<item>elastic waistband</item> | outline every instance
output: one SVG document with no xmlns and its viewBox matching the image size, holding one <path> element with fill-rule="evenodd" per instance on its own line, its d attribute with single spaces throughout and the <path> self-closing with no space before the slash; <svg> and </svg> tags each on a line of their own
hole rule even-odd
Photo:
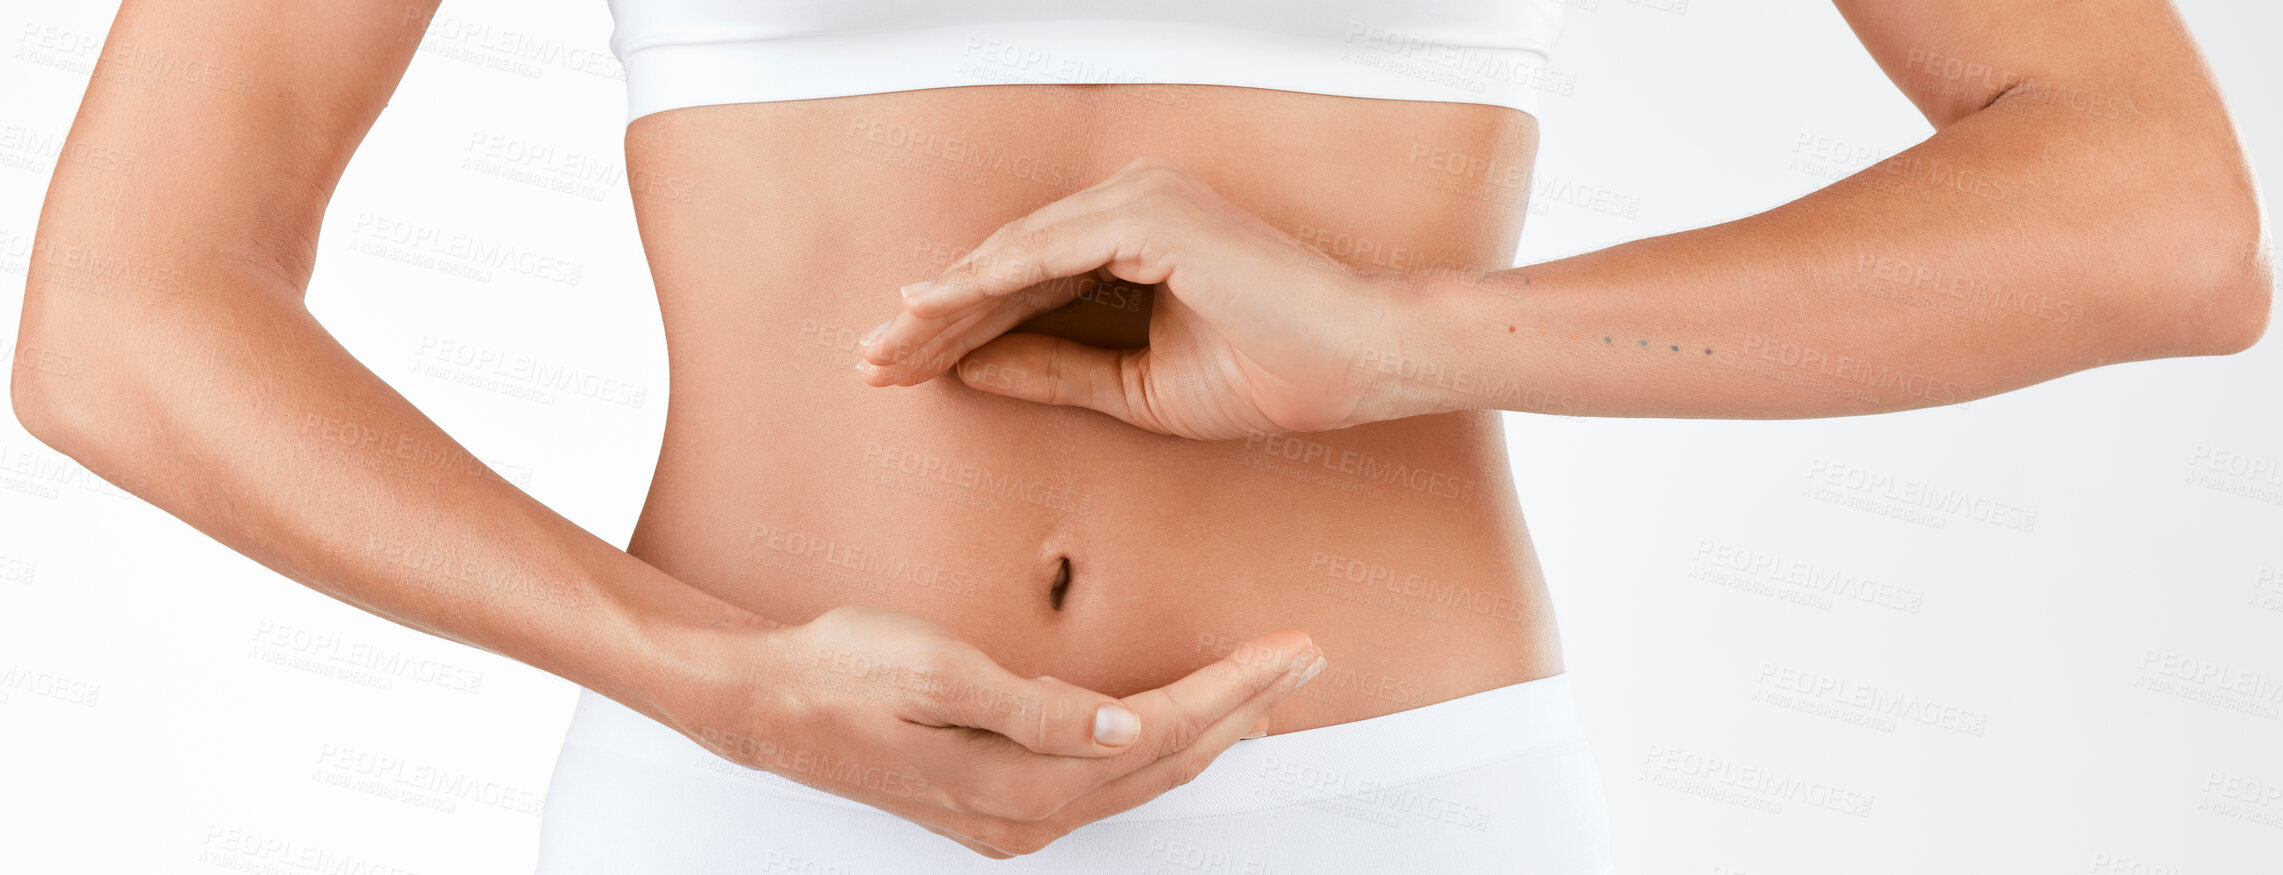
<svg viewBox="0 0 2283 875">
<path fill-rule="evenodd" d="M 1526 757 L 1575 755 L 1587 742 L 1571 694 L 1568 674 L 1502 687 L 1380 717 L 1237 742 L 1195 780 L 1104 822 L 1229 814 L 1371 794 Z"/>
<path fill-rule="evenodd" d="M 1587 743 L 1565 673 L 1378 717 L 1237 742 L 1193 781 L 1102 822 L 1126 822 L 1241 813 L 1366 794 L 1532 756 L 1572 756 Z M 600 747 L 651 760 L 666 768 L 694 769 L 749 783 L 756 789 L 838 807 L 873 810 L 871 806 L 812 788 L 770 772 L 745 768 L 723 759 L 672 730 L 599 694 L 583 690 L 565 745 Z"/>
<path fill-rule="evenodd" d="M 627 71 L 628 122 L 650 113 L 692 106 L 795 100 L 963 86 L 1014 84 L 1221 85 L 1368 98 L 1486 104 L 1533 112 L 1539 91 L 1560 90 L 1543 46 L 1491 46 L 1422 41 L 1358 25 L 1328 34 L 1296 34 L 1181 22 L 1142 20 L 995 21 L 961 26 L 814 34 L 791 38 L 712 39 L 690 34 L 644 37 L 618 52 Z M 1169 101 L 1181 95 L 1151 93 L 1142 96 Z"/>
</svg>

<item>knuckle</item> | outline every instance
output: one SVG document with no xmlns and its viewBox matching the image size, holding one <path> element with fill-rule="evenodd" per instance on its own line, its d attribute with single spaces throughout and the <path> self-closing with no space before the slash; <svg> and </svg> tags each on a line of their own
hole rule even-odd
<svg viewBox="0 0 2283 875">
<path fill-rule="evenodd" d="M 944 281 L 973 281 L 983 275 L 985 265 L 995 257 L 991 255 L 981 255 L 964 260 L 943 272 L 939 278 Z"/>
<path fill-rule="evenodd" d="M 971 788 L 955 788 L 947 787 L 937 793 L 938 800 L 942 807 L 964 815 L 989 817 L 984 804 L 989 796 Z M 970 831 L 969 836 L 981 838 Z"/>
<path fill-rule="evenodd" d="M 1207 725 L 1193 714 L 1181 713 L 1173 720 L 1160 746 L 1161 756 L 1188 749 L 1204 732 Z"/>
<path fill-rule="evenodd" d="M 1026 228 L 1030 223 L 1031 217 L 1027 215 L 1003 224 L 993 231 L 978 248 L 998 243 L 1005 240 Z"/>
<path fill-rule="evenodd" d="M 1022 822 L 1035 822 L 1044 820 L 1050 817 L 1062 807 L 1058 802 L 1039 792 L 1032 792 L 1010 802 L 1006 816 L 1010 820 Z"/>
<path fill-rule="evenodd" d="M 965 805 L 966 799 L 955 787 L 939 782 L 931 781 L 924 792 L 923 800 L 934 808 L 963 815 L 972 815 L 972 810 Z M 936 822 L 947 827 L 952 823 L 939 817 Z"/>
<path fill-rule="evenodd" d="M 988 859 L 999 860 L 1011 859 L 1013 856 L 985 846 L 966 841 L 960 843 L 971 851 Z"/>
<path fill-rule="evenodd" d="M 1005 852 L 1020 856 L 1032 854 L 1042 850 L 1057 837 L 1046 829 L 1028 824 L 1013 824 L 1004 828 L 993 845 Z"/>
<path fill-rule="evenodd" d="M 979 825 L 968 833 L 971 837 L 992 848 L 1007 853 L 1017 853 L 1015 847 L 1015 832 L 1020 825 L 1003 821 L 989 821 Z"/>
<path fill-rule="evenodd" d="M 1060 812 L 1083 797 L 1094 788 L 1097 784 L 1083 780 L 1086 773 L 1074 768 L 1043 782 L 1047 796 L 1054 802 L 1053 809 L 1045 816 L 1050 816 Z"/>
<path fill-rule="evenodd" d="M 908 685 L 914 694 L 931 703 L 943 704 L 949 700 L 948 691 L 959 667 L 956 655 L 943 648 L 925 648 L 911 655 L 907 661 L 911 681 Z"/>
<path fill-rule="evenodd" d="M 871 609 L 857 605 L 841 605 L 827 610 L 806 625 L 812 628 L 825 629 L 858 625 L 866 620 Z"/>
<path fill-rule="evenodd" d="M 1185 199 L 1193 197 L 1200 183 L 1196 176 L 1184 169 L 1170 164 L 1149 171 L 1146 178 L 1151 191 L 1164 195 Z"/>
<path fill-rule="evenodd" d="M 1174 771 L 1172 786 L 1177 787 L 1185 785 L 1195 780 L 1210 766 L 1211 758 L 1192 753 L 1178 757 Z"/>
<path fill-rule="evenodd" d="M 962 810 L 990 818 L 1002 820 L 1021 820 L 1029 802 L 1029 791 L 1007 773 L 1011 770 L 1001 767 L 995 767 L 985 771 L 963 795 Z"/>
<path fill-rule="evenodd" d="M 1135 202 L 1130 209 L 1120 210 L 1106 218 L 1106 230 L 1113 239 L 1126 243 L 1140 240 L 1151 215 L 1159 208 L 1160 201 L 1152 196 Z"/>
<path fill-rule="evenodd" d="M 1172 206 L 1174 198 L 1168 194 L 1153 191 L 1138 196 L 1129 203 L 1127 209 L 1119 213 L 1115 218 L 1123 229 L 1129 229 L 1140 219 L 1156 217 L 1162 214 Z"/>
<path fill-rule="evenodd" d="M 985 780 L 963 788 L 950 791 L 945 795 L 950 797 L 950 807 L 955 811 L 992 821 L 1007 820 L 1008 798 L 1004 787 L 997 782 Z"/>
<path fill-rule="evenodd" d="M 1137 157 L 1126 166 L 1125 171 L 1128 176 L 1156 181 L 1168 181 L 1183 174 L 1183 170 L 1178 163 L 1160 155 L 1151 154 Z"/>
<path fill-rule="evenodd" d="M 1046 226 L 1027 230 L 1018 235 L 1004 253 L 1005 266 L 1012 270 L 1021 270 L 1029 254 L 1050 247 L 1059 236 L 1054 226 Z"/>
<path fill-rule="evenodd" d="M 1144 154 L 1136 157 L 1121 169 L 1121 175 L 1136 175 L 1172 164 L 1170 160 L 1155 154 Z"/>
</svg>

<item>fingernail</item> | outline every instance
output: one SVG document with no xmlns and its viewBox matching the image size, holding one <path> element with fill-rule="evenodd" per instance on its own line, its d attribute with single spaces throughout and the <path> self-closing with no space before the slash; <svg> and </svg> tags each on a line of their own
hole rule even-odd
<svg viewBox="0 0 2283 875">
<path fill-rule="evenodd" d="M 1241 737 L 1241 739 L 1251 739 L 1263 737 L 1267 734 L 1269 723 L 1269 718 L 1263 717 L 1254 725 L 1248 733 Z"/>
<path fill-rule="evenodd" d="M 923 281 L 901 287 L 899 291 L 900 297 L 909 298 L 925 291 L 934 284 L 932 281 Z"/>
<path fill-rule="evenodd" d="M 1327 660 L 1323 657 L 1319 656 L 1305 671 L 1300 680 L 1295 686 L 1295 690 L 1303 686 L 1319 674 L 1327 666 Z"/>
<path fill-rule="evenodd" d="M 892 323 L 892 319 L 885 321 L 865 335 L 860 342 L 861 347 L 868 348 L 873 345 L 878 338 Z"/>
<path fill-rule="evenodd" d="M 1120 746 L 1131 743 L 1137 738 L 1140 730 L 1138 716 L 1124 707 L 1113 704 L 1104 704 L 1097 709 L 1093 738 L 1099 743 L 1110 746 Z"/>
</svg>

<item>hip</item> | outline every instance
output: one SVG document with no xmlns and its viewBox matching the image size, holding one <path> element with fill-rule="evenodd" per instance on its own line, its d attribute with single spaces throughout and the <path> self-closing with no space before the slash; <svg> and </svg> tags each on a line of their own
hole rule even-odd
<svg viewBox="0 0 2283 875">
<path fill-rule="evenodd" d="M 1570 874 L 1607 872 L 1607 829 L 1600 783 L 1563 674 L 1364 720 L 1238 742 L 1192 781 L 1142 805 L 1081 828 L 1035 855 L 992 862 L 900 818 L 774 774 L 731 764 L 669 729 L 594 693 L 583 691 L 549 790 L 542 826 L 541 874 L 636 871 L 665 873 L 792 872 L 822 873 L 1091 871 L 1158 872 L 1503 871 Z M 794 766 L 832 773 L 842 764 L 811 762 Z M 849 780 L 900 780 L 856 771 Z"/>
</svg>

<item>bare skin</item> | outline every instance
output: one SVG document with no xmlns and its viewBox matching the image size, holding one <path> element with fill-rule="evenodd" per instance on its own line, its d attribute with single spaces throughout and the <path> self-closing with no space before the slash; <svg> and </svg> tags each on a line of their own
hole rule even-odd
<svg viewBox="0 0 2283 875">
<path fill-rule="evenodd" d="M 1153 434 L 1085 410 L 1020 403 L 1062 378 L 1039 335 L 1105 348 L 1152 344 L 1151 356 L 1195 351 L 1160 333 L 1186 280 L 1128 265 L 1128 278 L 1165 285 L 1142 318 L 1115 288 L 1046 283 L 1029 300 L 1087 299 L 1027 325 L 1031 360 L 970 356 L 959 377 L 891 393 L 863 388 L 854 340 L 910 303 L 894 290 L 935 275 L 997 229 L 1153 155 L 1187 170 L 1121 208 L 1225 203 L 1251 233 L 1178 246 L 1201 285 L 1292 286 L 1285 324 L 1400 313 L 1389 296 L 1510 262 L 1522 203 L 1415 182 L 1420 165 L 1457 152 L 1527 175 L 1536 135 L 1527 115 L 1493 107 L 1383 102 L 1228 88 L 1002 86 L 668 111 L 629 127 L 629 173 L 667 324 L 674 396 L 654 489 L 629 552 L 614 550 L 497 479 L 325 335 L 300 302 L 330 188 L 410 56 L 426 15 L 392 4 L 319 13 L 283 2 L 176 11 L 127 4 L 112 37 L 250 73 L 244 93 L 187 82 L 121 85 L 98 73 L 70 139 L 158 156 L 126 181 L 60 168 L 38 235 L 47 250 L 110 253 L 156 270 L 99 273 L 70 258 L 34 259 L 21 344 L 88 362 L 77 377 L 18 368 L 12 398 L 31 433 L 223 542 L 312 587 L 407 625 L 511 656 L 605 693 L 758 768 L 788 746 L 891 769 L 931 769 L 927 793 L 832 785 L 994 856 L 1026 851 L 1185 780 L 1245 731 L 1302 729 L 1382 714 L 1558 672 L 1559 651 L 1490 410 L 1373 406 L 1387 383 L 1366 379 L 1362 417 L 1237 423 L 1212 444 Z M 2045 200 L 2008 210 L 1965 201 L 1949 176 L 1910 173 L 1809 199 L 1824 207 L 1611 249 L 1530 274 L 1533 294 L 1496 296 L 1564 336 L 1601 323 L 1713 333 L 1724 345 L 1748 324 L 1912 363 L 1990 350 L 1993 338 L 1846 300 L 1818 282 L 1860 262 L 1849 237 L 1913 228 L 1904 255 L 2046 291 L 2078 277 L 2068 259 L 2100 251 L 2113 280 L 2088 288 L 2086 331 L 2054 332 L 1953 375 L 1972 388 L 2024 384 L 2103 361 L 2242 348 L 2265 322 L 2256 210 L 2232 137 L 2184 36 L 2161 5 L 1956 4 L 1845 7 L 1867 44 L 1942 129 L 1924 157 L 2014 180 Z M 1830 414 L 1768 384 L 1694 384 L 1656 366 L 1540 351 L 1504 359 L 1476 338 L 1484 288 L 1472 283 L 1393 320 L 1444 360 L 1593 402 L 1586 414 L 1692 409 L 1700 415 Z M 2020 98 L 2087 91 L 2129 95 L 2149 127 L 2109 127 Z M 2037 91 L 1912 75 L 1928 51 L 2026 75 Z M 2071 181 L 2086 171 L 2175 173 L 2162 197 L 2127 199 Z M 955 362 L 918 332 L 875 347 L 915 382 Z M 1325 373 L 1305 349 L 1234 346 L 1305 385 Z M 1198 403 L 1278 401 L 1201 367 Z M 1095 710 L 1113 699 L 1138 715 L 1140 730 L 1108 744 L 1093 733 Z M 1313 256 L 1289 245 L 1344 236 L 1401 258 Z M 1289 391 L 1278 397 L 1320 417 L 1349 399 Z M 847 665 L 908 666 L 936 682 L 917 687 Z M 221 149 L 165 149 L 185 129 L 213 132 Z M 1259 326 L 1225 316 L 1191 321 L 1228 337 Z M 2102 210 L 2133 218 L 2120 231 L 2070 218 Z M 1292 695 L 1320 650 L 1339 666 Z M 932 755 L 975 737 L 991 742 L 972 757 Z M 1672 321 L 1683 276 L 1696 320 Z M 1157 213 L 1156 231 L 1198 227 Z M 1028 262 L 985 252 L 988 269 Z"/>
<path fill-rule="evenodd" d="M 693 182 L 636 189 L 635 204 L 673 355 L 673 396 L 659 468 L 629 551 L 682 580 L 762 615 L 797 623 L 838 604 L 867 604 L 929 618 L 1020 674 L 1047 674 L 1117 696 L 1162 685 L 1237 642 L 1280 628 L 1303 628 L 1334 660 L 1326 675 L 1278 708 L 1267 731 L 1285 732 L 1376 716 L 1560 672 L 1559 649 L 1537 562 L 1522 527 L 1495 415 L 1471 411 L 1405 419 L 1301 444 L 1236 440 L 1207 445 L 1144 434 L 1097 415 L 1017 404 L 948 380 L 896 394 L 866 389 L 855 340 L 899 308 L 896 287 L 932 276 L 999 226 L 1147 154 L 1179 156 L 1279 229 L 1377 240 L 1423 264 L 1509 264 L 1523 211 L 1417 184 L 1409 175 L 1415 141 L 1528 167 L 1537 141 L 1529 115 L 1484 105 L 1377 101 L 1223 86 L 991 86 L 671 110 L 635 120 L 627 135 L 629 178 Z M 1146 288 L 1064 282 L 1023 291 L 1051 311 L 1028 328 L 1094 343 L 1142 345 L 1151 308 Z M 1402 137 L 1346 137 L 1345 128 L 1406 132 Z"/>
<path fill-rule="evenodd" d="M 515 658 L 614 698 L 736 761 L 883 808 L 992 857 L 1032 852 L 1080 825 L 1132 807 L 1190 779 L 1328 665 L 1324 648 L 1290 626 L 1245 629 L 1225 646 L 1182 651 L 1181 670 L 1113 695 L 1029 670 L 1018 672 L 924 617 L 843 601 L 779 619 L 715 594 L 738 589 L 690 584 L 581 530 L 491 472 L 326 334 L 303 303 L 322 215 L 336 181 L 413 54 L 431 9 L 377 2 L 326 6 L 250 0 L 200 8 L 130 1 L 120 12 L 68 143 L 150 156 L 130 176 L 59 169 L 42 213 L 27 285 L 18 360 L 77 362 L 71 369 L 17 368 L 10 392 L 15 412 L 32 435 L 239 552 L 319 591 L 407 626 Z M 112 64 L 154 53 L 198 62 L 174 68 L 217 75 L 142 77 L 113 74 Z M 676 379 L 693 370 L 674 340 Z M 738 177 L 721 176 L 709 191 L 734 191 Z M 672 416 L 706 410 L 701 396 Z M 751 361 L 717 363 L 750 374 Z"/>
<path fill-rule="evenodd" d="M 2264 333 L 2275 280 L 2257 194 L 2232 126 L 2184 28 L 2166 3 L 2116 0 L 2085 3 L 1839 3 L 1873 55 L 1939 130 L 1923 143 L 1825 189 L 1757 216 L 1509 271 L 1354 271 L 1317 256 L 1176 156 L 1158 156 L 1009 224 L 925 288 L 908 288 L 903 311 L 866 349 L 871 385 L 918 385 L 956 364 L 968 386 L 1029 401 L 1093 409 L 1149 431 L 1201 439 L 1340 429 L 1449 409 L 1500 409 L 1597 416 L 1788 418 L 1874 413 L 1967 401 L 2113 362 L 2241 352 Z M 1002 327 L 1030 305 L 1013 292 L 1044 277 L 1097 273 L 1164 287 L 1147 350 L 1116 351 Z M 1498 182 L 1498 164 L 1459 167 L 1462 178 Z M 1927 299 L 1966 301 L 1968 319 Z"/>
</svg>

